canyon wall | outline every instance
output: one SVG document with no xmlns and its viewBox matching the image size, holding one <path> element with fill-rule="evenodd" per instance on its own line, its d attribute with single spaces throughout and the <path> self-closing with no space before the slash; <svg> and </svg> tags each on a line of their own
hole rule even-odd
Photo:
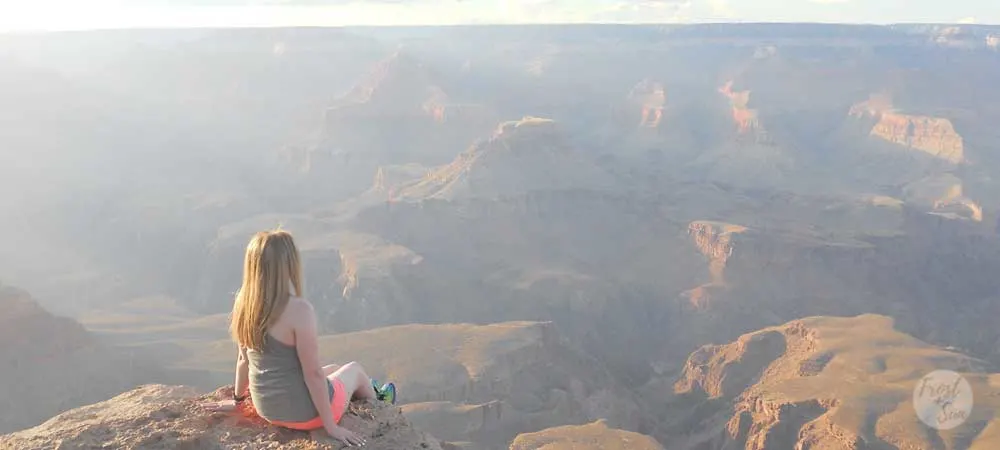
<svg viewBox="0 0 1000 450">
<path fill-rule="evenodd" d="M 894 109 L 891 97 L 885 94 L 873 94 L 868 100 L 854 105 L 849 112 L 850 116 L 860 118 L 872 118 L 877 121 L 871 130 L 870 135 L 894 144 L 923 152 L 937 158 L 955 164 L 965 162 L 963 137 L 955 130 L 952 121 L 946 118 L 904 114 Z"/>
</svg>

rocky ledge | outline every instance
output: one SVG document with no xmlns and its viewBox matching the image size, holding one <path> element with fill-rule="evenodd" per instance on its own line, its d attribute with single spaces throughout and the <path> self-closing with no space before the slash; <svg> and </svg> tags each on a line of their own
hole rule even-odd
<svg viewBox="0 0 1000 450">
<path fill-rule="evenodd" d="M 0 449 L 50 449 L 71 450 L 120 448 L 125 449 L 254 449 L 307 449 L 311 450 L 338 449 L 345 446 L 317 432 L 309 433 L 289 430 L 268 425 L 262 419 L 224 413 L 212 413 L 201 408 L 198 403 L 231 398 L 232 387 L 224 387 L 206 395 L 199 395 L 192 389 L 179 386 L 145 385 L 105 401 L 65 412 L 36 427 L 0 437 Z M 396 450 L 401 449 L 442 450 L 441 444 L 430 436 L 413 428 L 396 407 L 355 402 L 343 418 L 343 425 L 367 438 L 366 449 Z"/>
</svg>

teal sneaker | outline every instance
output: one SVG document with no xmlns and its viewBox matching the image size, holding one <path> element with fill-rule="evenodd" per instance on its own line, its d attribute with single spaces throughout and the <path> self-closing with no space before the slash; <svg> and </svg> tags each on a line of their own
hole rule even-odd
<svg viewBox="0 0 1000 450">
<path fill-rule="evenodd" d="M 378 399 L 389 404 L 394 405 L 396 404 L 396 389 L 394 383 L 390 382 L 382 386 L 378 393 Z"/>
<path fill-rule="evenodd" d="M 396 391 L 394 383 L 389 383 L 380 386 L 377 380 L 372 379 L 372 386 L 376 394 L 376 398 L 380 401 L 395 405 L 396 401 Z"/>
</svg>

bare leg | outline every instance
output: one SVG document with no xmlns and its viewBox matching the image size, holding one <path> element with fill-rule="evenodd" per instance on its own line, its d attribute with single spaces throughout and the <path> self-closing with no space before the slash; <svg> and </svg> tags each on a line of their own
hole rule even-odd
<svg viewBox="0 0 1000 450">
<path fill-rule="evenodd" d="M 351 362 L 344 365 L 328 376 L 328 378 L 338 378 L 343 384 L 345 389 L 352 399 L 365 399 L 376 400 L 376 394 L 372 384 L 371 379 L 364 370 L 362 366 L 356 362 Z"/>
<path fill-rule="evenodd" d="M 335 364 L 331 364 L 323 367 L 324 375 L 328 377 L 337 371 L 341 366 L 342 365 Z"/>
</svg>

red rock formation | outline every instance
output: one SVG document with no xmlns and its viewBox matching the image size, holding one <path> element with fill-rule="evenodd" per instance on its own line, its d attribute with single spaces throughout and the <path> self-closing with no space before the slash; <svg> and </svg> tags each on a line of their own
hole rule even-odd
<svg viewBox="0 0 1000 450">
<path fill-rule="evenodd" d="M 964 148 L 963 139 L 957 132 L 949 119 L 924 116 L 901 114 L 894 109 L 891 97 L 885 94 L 872 94 L 868 100 L 854 105 L 849 112 L 850 116 L 858 118 L 872 117 L 879 120 L 870 131 L 871 135 L 895 144 L 927 153 L 935 157 L 957 164 L 964 161 Z"/>
<path fill-rule="evenodd" d="M 729 99 L 731 104 L 733 121 L 737 124 L 738 129 L 741 134 L 746 134 L 750 132 L 755 132 L 760 130 L 757 110 L 748 108 L 751 91 L 743 91 L 733 92 L 732 87 L 734 82 L 731 80 L 721 87 L 718 91 Z"/>
<path fill-rule="evenodd" d="M 638 83 L 632 90 L 629 95 L 630 100 L 639 104 L 641 111 L 640 127 L 655 128 L 659 126 L 662 119 L 663 111 L 666 101 L 666 97 L 665 90 L 662 83 L 647 79 Z"/>
<path fill-rule="evenodd" d="M 981 429 L 995 427 L 999 375 L 985 373 L 981 361 L 927 344 L 894 329 L 891 317 L 865 314 L 857 317 L 811 317 L 747 334 L 727 345 L 708 345 L 691 354 L 673 391 L 691 402 L 676 406 L 675 411 L 690 410 L 678 423 L 698 423 L 704 434 L 677 429 L 661 438 L 679 450 L 712 449 L 741 449 L 745 450 L 826 448 L 865 449 L 884 442 L 886 448 L 997 448 L 1000 438 L 996 433 L 980 433 Z M 925 375 L 936 370 L 952 370 L 963 374 L 977 396 L 968 421 L 956 428 L 954 434 L 930 432 L 915 414 L 914 389 Z"/>
<path fill-rule="evenodd" d="M 962 137 L 955 130 L 950 120 L 942 118 L 935 118 L 923 116 L 915 116 L 888 112 L 881 115 L 881 119 L 872 129 L 871 134 L 893 143 L 914 149 L 922 151 L 936 157 L 956 164 L 964 161 L 963 153 L 964 149 Z"/>
</svg>

